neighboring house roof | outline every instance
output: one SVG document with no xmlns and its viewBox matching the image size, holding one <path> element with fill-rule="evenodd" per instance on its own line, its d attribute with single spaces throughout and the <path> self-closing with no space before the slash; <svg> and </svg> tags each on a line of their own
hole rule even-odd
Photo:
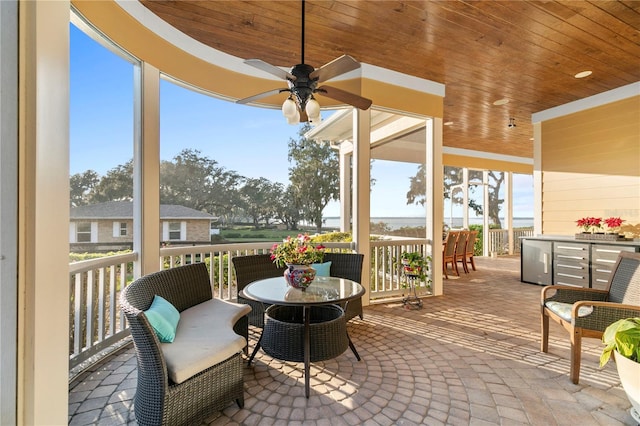
<svg viewBox="0 0 640 426">
<path fill-rule="evenodd" d="M 133 219 L 133 203 L 126 201 L 111 201 L 109 202 L 75 207 L 70 209 L 70 219 L 77 219 L 91 220 L 101 219 Z M 213 215 L 180 205 L 164 205 L 160 204 L 160 219 L 214 219 Z"/>
</svg>

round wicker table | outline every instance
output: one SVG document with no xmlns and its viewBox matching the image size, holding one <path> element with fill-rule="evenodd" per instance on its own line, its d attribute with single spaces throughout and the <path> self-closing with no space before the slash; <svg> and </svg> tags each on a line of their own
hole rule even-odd
<svg viewBox="0 0 640 426">
<path fill-rule="evenodd" d="M 346 279 L 334 277 L 321 277 L 317 276 L 309 287 L 303 290 L 289 287 L 283 277 L 270 278 L 256 281 L 246 286 L 243 291 L 243 296 L 250 299 L 272 305 L 268 310 L 262 334 L 249 360 L 250 364 L 260 346 L 269 355 L 279 359 L 294 361 L 304 361 L 305 397 L 309 398 L 309 369 L 311 360 L 318 361 L 332 358 L 341 354 L 349 346 L 358 360 L 359 356 L 347 333 L 344 313 L 337 304 L 359 298 L 364 294 L 364 289 L 359 283 Z"/>
</svg>

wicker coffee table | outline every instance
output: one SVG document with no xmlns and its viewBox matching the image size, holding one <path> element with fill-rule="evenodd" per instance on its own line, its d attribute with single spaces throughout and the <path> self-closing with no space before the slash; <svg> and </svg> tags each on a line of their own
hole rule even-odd
<svg viewBox="0 0 640 426">
<path fill-rule="evenodd" d="M 334 277 L 317 277 L 305 291 L 288 286 L 283 276 L 255 281 L 243 289 L 243 296 L 250 299 L 272 305 L 267 311 L 263 332 L 249 360 L 250 365 L 258 349 L 262 348 L 266 353 L 275 358 L 290 361 L 304 361 L 305 397 L 309 398 L 309 372 L 310 362 L 334 358 L 350 347 L 358 360 L 360 358 L 348 335 L 343 310 L 336 304 L 359 298 L 364 294 L 364 289 L 359 283 L 346 279 Z"/>
</svg>

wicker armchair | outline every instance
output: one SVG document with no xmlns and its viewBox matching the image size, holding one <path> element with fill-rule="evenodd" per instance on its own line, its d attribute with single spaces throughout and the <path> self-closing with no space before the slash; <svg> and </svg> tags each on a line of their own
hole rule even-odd
<svg viewBox="0 0 640 426">
<path fill-rule="evenodd" d="M 242 358 L 241 351 L 178 384 L 173 382 L 170 378 L 160 342 L 144 313 L 151 305 L 155 295 L 159 295 L 169 301 L 179 312 L 212 299 L 212 293 L 207 266 L 203 263 L 196 263 L 154 273 L 141 277 L 122 290 L 120 297 L 122 310 L 128 321 L 135 348 L 138 368 L 137 386 L 134 403 L 136 419 L 139 425 L 183 425 L 198 424 L 212 414 L 225 408 L 234 401 L 242 408 L 244 404 Z M 234 324 L 233 330 L 246 339 L 248 332 L 248 323 L 246 315 Z"/>
<path fill-rule="evenodd" d="M 600 338 L 608 325 L 620 319 L 640 316 L 640 253 L 621 252 L 619 256 L 607 289 L 603 290 L 552 285 L 543 288 L 541 294 L 541 352 L 548 352 L 549 317 L 559 323 L 570 333 L 571 345 L 571 357 L 570 378 L 573 383 L 577 384 L 579 380 L 581 357 L 581 337 Z"/>
<path fill-rule="evenodd" d="M 242 291 L 248 284 L 261 279 L 283 276 L 285 269 L 277 266 L 271 259 L 270 254 L 253 255 L 236 256 L 231 259 L 234 267 L 238 293 L 236 302 L 251 305 L 252 310 L 249 316 L 249 324 L 260 328 L 264 328 L 264 316 L 267 306 L 259 302 L 254 301 L 244 297 Z"/>
<path fill-rule="evenodd" d="M 323 262 L 331 261 L 330 274 L 332 276 L 351 280 L 356 282 L 361 283 L 364 254 L 354 253 L 337 253 L 325 252 Z M 362 298 L 357 298 L 347 303 L 346 306 L 341 306 L 345 311 L 345 319 L 347 321 L 358 316 L 363 320 L 363 315 Z"/>
</svg>

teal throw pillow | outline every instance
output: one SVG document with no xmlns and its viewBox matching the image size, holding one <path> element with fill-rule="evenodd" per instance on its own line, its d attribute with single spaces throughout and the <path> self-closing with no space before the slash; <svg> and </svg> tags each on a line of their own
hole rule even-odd
<svg viewBox="0 0 640 426">
<path fill-rule="evenodd" d="M 157 295 L 155 295 L 152 303 L 148 310 L 144 311 L 145 314 L 149 322 L 153 328 L 160 341 L 166 343 L 170 343 L 174 341 L 177 327 L 180 317 L 179 311 L 169 302 L 165 299 Z"/>
<path fill-rule="evenodd" d="M 330 273 L 331 261 L 327 261 L 329 262 L 319 263 L 315 263 L 311 264 L 311 268 L 312 266 L 316 271 L 316 276 L 326 277 L 330 277 Z"/>
</svg>

